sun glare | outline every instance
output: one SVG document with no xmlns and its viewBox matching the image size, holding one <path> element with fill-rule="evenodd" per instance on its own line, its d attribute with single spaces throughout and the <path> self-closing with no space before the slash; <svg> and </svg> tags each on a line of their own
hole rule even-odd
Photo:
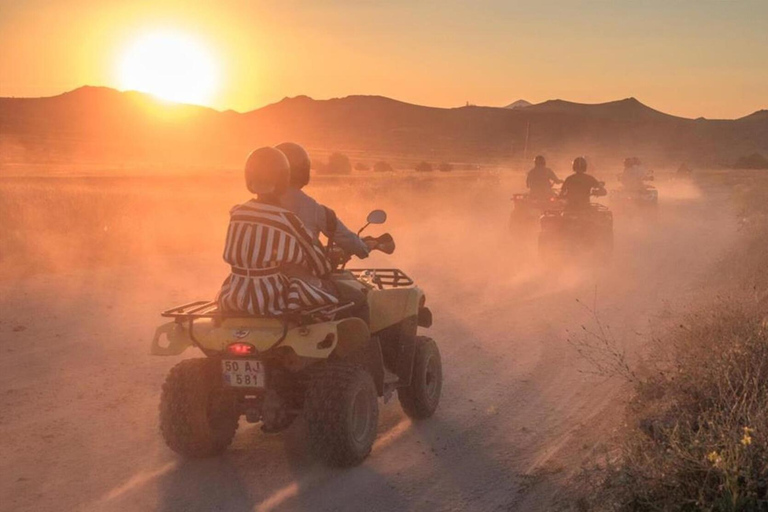
<svg viewBox="0 0 768 512">
<path fill-rule="evenodd" d="M 180 33 L 163 32 L 144 35 L 137 39 L 126 49 L 119 63 L 119 81 L 121 89 L 142 91 L 170 101 L 199 104 L 208 104 L 212 99 L 218 85 L 219 71 L 213 56 L 204 45 L 189 35 Z"/>
</svg>

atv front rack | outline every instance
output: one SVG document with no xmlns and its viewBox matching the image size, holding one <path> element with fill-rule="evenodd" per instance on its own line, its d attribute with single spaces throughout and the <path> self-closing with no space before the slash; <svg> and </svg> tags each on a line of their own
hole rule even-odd
<svg viewBox="0 0 768 512">
<path fill-rule="evenodd" d="M 347 269 L 357 279 L 364 282 L 368 281 L 375 285 L 380 289 L 389 288 L 395 288 L 411 286 L 415 283 L 411 278 L 399 269 Z"/>
</svg>

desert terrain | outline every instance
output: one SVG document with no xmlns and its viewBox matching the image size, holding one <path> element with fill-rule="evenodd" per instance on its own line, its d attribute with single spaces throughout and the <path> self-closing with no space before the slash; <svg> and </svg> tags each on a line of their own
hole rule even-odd
<svg viewBox="0 0 768 512">
<path fill-rule="evenodd" d="M 535 241 L 508 231 L 511 193 L 524 189 L 523 174 L 502 169 L 493 171 L 316 178 L 307 191 L 334 208 L 349 227 L 361 226 L 368 211 L 380 207 L 389 213 L 389 221 L 368 231 L 392 233 L 398 246 L 393 256 L 377 255 L 354 266 L 399 266 L 425 290 L 436 323 L 426 332 L 437 341 L 443 356 L 444 387 L 440 407 L 433 418 L 419 423 L 406 419 L 395 399 L 381 408 L 378 439 L 369 458 L 359 468 L 331 470 L 306 454 L 301 420 L 283 434 L 268 435 L 242 420 L 233 445 L 222 457 L 186 462 L 165 447 L 159 433 L 157 408 L 164 375 L 182 358 L 201 357 L 192 348 L 179 358 L 150 357 L 149 343 L 163 309 L 189 300 L 213 297 L 227 271 L 221 257 L 229 207 L 248 198 L 238 173 L 153 177 L 25 177 L 0 179 L 0 474 L 0 511 L 102 510 L 106 511 L 431 510 L 550 510 L 568 497 L 560 490 L 584 460 L 600 448 L 622 422 L 626 387 L 621 379 L 600 375 L 572 346 L 599 322 L 609 327 L 630 360 L 643 352 L 654 333 L 718 288 L 709 272 L 739 239 L 737 212 L 722 172 L 700 172 L 693 181 L 675 181 L 670 173 L 657 171 L 660 211 L 655 221 L 616 215 L 613 263 L 549 268 L 537 260 Z"/>
</svg>

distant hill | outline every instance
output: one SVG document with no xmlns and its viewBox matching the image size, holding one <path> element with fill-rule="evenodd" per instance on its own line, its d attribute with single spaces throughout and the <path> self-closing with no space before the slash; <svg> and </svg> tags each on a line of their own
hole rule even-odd
<svg viewBox="0 0 768 512">
<path fill-rule="evenodd" d="M 516 109 L 530 107 L 532 104 L 526 100 L 520 99 L 510 104 L 503 108 L 512 109 Z"/>
<path fill-rule="evenodd" d="M 768 111 L 761 111 L 737 120 L 684 119 L 656 111 L 633 98 L 593 105 L 554 100 L 521 108 L 467 107 L 445 109 L 414 105 L 379 96 L 356 96 L 318 101 L 305 96 L 290 98 L 247 113 L 221 112 L 204 107 L 167 103 L 141 93 L 116 91 L 108 88 L 84 87 L 58 96 L 46 98 L 0 98 L 0 162 L 58 162 L 71 163 L 227 166 L 239 166 L 251 148 L 292 139 L 316 150 L 357 151 L 396 155 L 404 158 L 453 161 L 505 161 L 522 158 L 528 133 L 527 154 L 540 153 L 570 157 L 579 153 L 605 159 L 637 154 L 658 164 L 688 161 L 697 165 L 713 165 L 734 161 L 740 156 L 760 152 L 768 154 Z"/>
</svg>

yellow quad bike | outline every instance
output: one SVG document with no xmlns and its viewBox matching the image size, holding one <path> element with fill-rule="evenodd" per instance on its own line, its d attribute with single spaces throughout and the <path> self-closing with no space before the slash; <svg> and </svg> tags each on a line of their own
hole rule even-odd
<svg viewBox="0 0 768 512">
<path fill-rule="evenodd" d="M 284 431 L 300 414 L 305 418 L 311 448 L 316 455 L 335 466 L 357 465 L 369 455 L 377 433 L 379 396 L 387 402 L 395 392 L 405 413 L 416 420 L 431 417 L 438 405 L 442 386 L 441 356 L 433 339 L 417 335 L 417 327 L 431 327 L 433 314 L 425 306 L 425 294 L 399 269 L 344 269 L 349 257 L 337 247 L 328 247 L 335 269 L 332 277 L 336 285 L 356 288 L 369 306 L 370 321 L 348 315 L 355 304 L 351 303 L 301 311 L 274 318 L 225 314 L 219 310 L 216 301 L 196 301 L 163 311 L 161 315 L 173 319 L 157 328 L 151 347 L 152 355 L 175 356 L 194 346 L 207 357 L 183 360 L 171 369 L 163 386 L 160 405 L 160 428 L 167 446 L 186 457 L 209 457 L 223 452 L 232 441 L 242 415 L 249 423 L 261 423 L 264 432 Z M 376 243 L 374 248 L 390 254 L 395 249 L 391 235 L 367 239 Z M 369 215 L 367 225 L 385 222 L 386 213 L 378 209 Z"/>
</svg>

